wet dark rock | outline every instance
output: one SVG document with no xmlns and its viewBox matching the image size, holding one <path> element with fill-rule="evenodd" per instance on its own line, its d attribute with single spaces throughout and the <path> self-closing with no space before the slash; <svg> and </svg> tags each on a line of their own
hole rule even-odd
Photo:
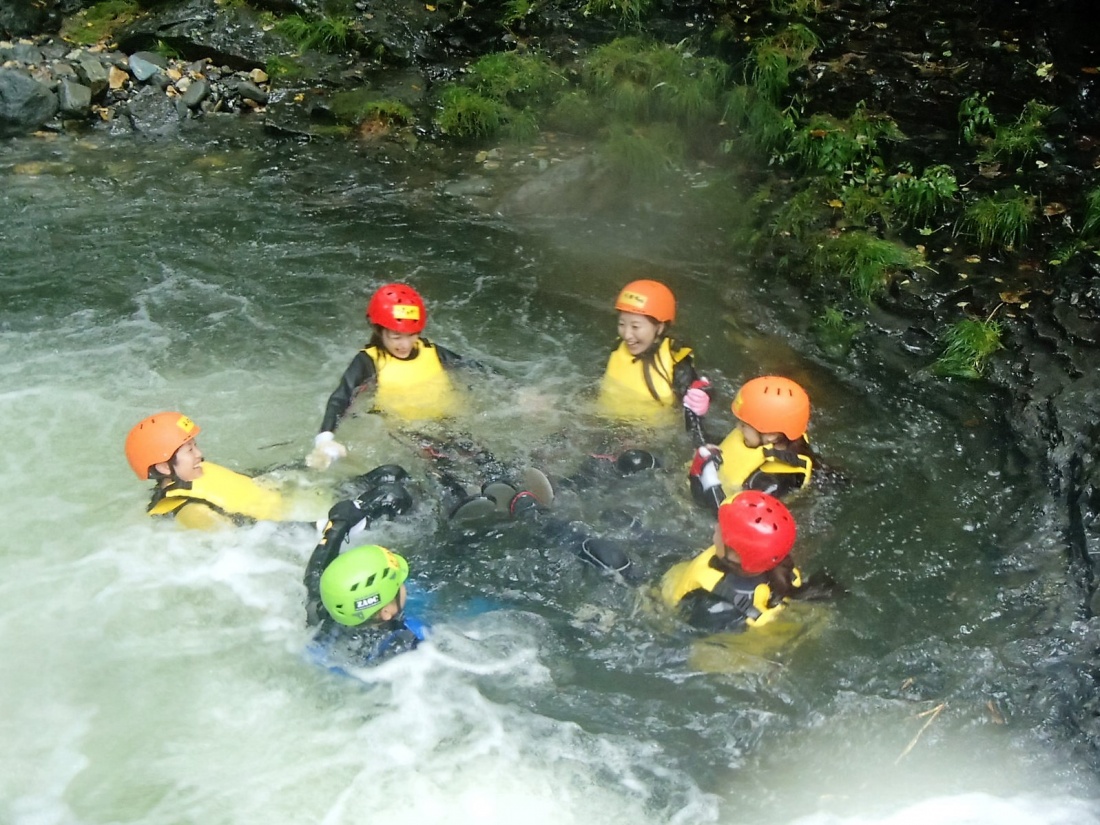
<svg viewBox="0 0 1100 825">
<path fill-rule="evenodd" d="M 128 63 L 130 71 L 137 80 L 143 82 L 149 80 L 159 73 L 168 68 L 168 62 L 158 54 L 150 52 L 137 52 L 130 55 Z"/>
<path fill-rule="evenodd" d="M 59 106 L 57 98 L 48 86 L 34 79 L 24 72 L 17 70 L 0 68 L 0 137 L 7 137 L 31 131 L 42 126 L 56 114 Z"/>
<path fill-rule="evenodd" d="M 74 61 L 73 66 L 82 83 L 90 89 L 93 97 L 98 97 L 106 91 L 108 83 L 108 68 L 100 60 L 88 55 L 83 55 Z"/>
<path fill-rule="evenodd" d="M 150 86 L 142 89 L 133 96 L 127 104 L 125 113 L 132 130 L 147 137 L 160 138 L 176 134 L 179 130 L 182 118 L 174 102 L 155 87 Z"/>
<path fill-rule="evenodd" d="M 70 79 L 63 79 L 59 85 L 58 90 L 59 110 L 62 115 L 71 117 L 87 115 L 90 111 L 92 96 L 92 91 L 89 87 Z"/>
<path fill-rule="evenodd" d="M 241 81 L 234 84 L 234 90 L 240 98 L 262 104 L 267 104 L 269 95 L 253 83 L 248 81 Z"/>
<path fill-rule="evenodd" d="M 116 39 L 121 49 L 128 52 L 147 50 L 161 41 L 188 61 L 205 58 L 217 65 L 225 65 L 234 70 L 246 70 L 263 66 L 273 57 L 285 55 L 289 50 L 288 44 L 279 36 L 264 30 L 257 13 L 245 4 L 220 4 L 215 0 L 191 0 L 159 8 L 116 34 Z"/>
<path fill-rule="evenodd" d="M 180 101 L 186 106 L 191 109 L 195 109 L 209 96 L 211 89 L 210 84 L 206 81 L 201 79 L 192 82 L 180 97 Z"/>
</svg>

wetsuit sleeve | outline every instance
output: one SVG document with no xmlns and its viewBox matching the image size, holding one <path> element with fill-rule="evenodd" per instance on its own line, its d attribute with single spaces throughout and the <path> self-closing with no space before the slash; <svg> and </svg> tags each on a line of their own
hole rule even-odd
<svg viewBox="0 0 1100 825">
<path fill-rule="evenodd" d="M 174 511 L 174 516 L 177 522 L 186 528 L 193 529 L 211 530 L 234 526 L 236 523 L 231 517 L 217 509 L 199 500 L 189 500 Z"/>
<path fill-rule="evenodd" d="M 307 626 L 311 627 L 320 624 L 327 615 L 320 597 L 320 579 L 323 572 L 339 553 L 343 541 L 353 524 L 351 521 L 337 521 L 329 520 L 326 525 L 320 540 L 314 549 L 307 563 L 303 580 L 307 592 L 306 601 L 306 612 Z"/>
<path fill-rule="evenodd" d="M 365 352 L 361 351 L 354 357 L 342 376 L 340 382 L 328 399 L 321 427 L 319 432 L 334 432 L 339 420 L 347 411 L 360 387 L 376 377 L 376 370 L 373 361 Z"/>
<path fill-rule="evenodd" d="M 692 383 L 699 379 L 699 375 L 694 367 L 693 360 L 693 356 L 689 354 L 673 366 L 673 373 L 671 385 L 678 401 L 682 401 L 685 394 L 690 387 Z"/>
<path fill-rule="evenodd" d="M 496 371 L 490 367 L 478 361 L 464 357 L 442 346 L 435 344 L 431 345 L 435 347 L 440 363 L 444 369 L 449 371 L 458 368 L 468 369 L 477 372 L 485 374 L 495 374 Z"/>
</svg>

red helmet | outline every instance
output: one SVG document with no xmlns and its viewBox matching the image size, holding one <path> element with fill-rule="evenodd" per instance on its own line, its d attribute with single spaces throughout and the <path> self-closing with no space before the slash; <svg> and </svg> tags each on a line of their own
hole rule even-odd
<svg viewBox="0 0 1100 825">
<path fill-rule="evenodd" d="M 125 453 L 130 466 L 138 477 L 143 480 L 149 479 L 151 467 L 158 463 L 170 461 L 172 457 L 183 444 L 197 436 L 201 432 L 201 428 L 186 416 L 178 412 L 165 411 L 148 417 L 137 424 L 130 430 L 125 443 Z"/>
<path fill-rule="evenodd" d="M 426 326 L 426 309 L 423 299 L 413 288 L 403 284 L 387 284 L 378 289 L 371 298 L 366 311 L 366 317 L 373 324 L 404 334 L 419 334 Z"/>
<path fill-rule="evenodd" d="M 717 510 L 722 542 L 739 556 L 742 570 L 748 573 L 762 573 L 773 568 L 789 555 L 796 538 L 796 526 L 788 509 L 779 500 L 768 494 L 756 491 L 743 491 L 726 498 Z"/>
<path fill-rule="evenodd" d="M 627 312 L 650 316 L 660 323 L 672 323 L 675 318 L 676 303 L 672 291 L 663 283 L 653 280 L 644 279 L 630 282 L 620 292 L 615 303 L 615 309 Z"/>
</svg>

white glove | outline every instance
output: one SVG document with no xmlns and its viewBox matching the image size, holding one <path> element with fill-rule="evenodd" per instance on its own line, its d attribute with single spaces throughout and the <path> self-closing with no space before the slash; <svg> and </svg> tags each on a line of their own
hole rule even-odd
<svg viewBox="0 0 1100 825">
<path fill-rule="evenodd" d="M 314 441 L 314 448 L 306 459 L 307 465 L 314 469 L 322 470 L 327 469 L 334 461 L 347 456 L 347 450 L 344 446 L 335 440 L 334 434 L 330 431 L 324 431 L 317 434 Z"/>
<path fill-rule="evenodd" d="M 704 388 L 710 385 L 708 379 L 699 379 L 693 383 L 685 393 L 683 397 L 682 403 L 684 407 L 699 417 L 705 416 L 709 409 L 710 402 L 710 398 Z"/>
</svg>

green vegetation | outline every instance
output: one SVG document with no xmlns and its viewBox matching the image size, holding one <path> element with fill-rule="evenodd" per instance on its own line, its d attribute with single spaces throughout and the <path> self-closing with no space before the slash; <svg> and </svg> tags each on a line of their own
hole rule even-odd
<svg viewBox="0 0 1100 825">
<path fill-rule="evenodd" d="M 1100 186 L 1089 191 L 1085 197 L 1085 213 L 1081 229 L 1081 235 L 1087 238 L 1092 238 L 1096 237 L 1100 228 Z"/>
<path fill-rule="evenodd" d="M 834 357 L 843 357 L 849 351 L 853 339 L 864 327 L 864 323 L 849 320 L 839 308 L 829 306 L 825 308 L 822 314 L 815 319 L 813 325 L 813 331 L 819 345 L 828 354 Z"/>
<path fill-rule="evenodd" d="M 966 319 L 958 322 L 948 328 L 942 337 L 943 352 L 933 365 L 933 370 L 937 375 L 975 379 L 981 377 L 990 356 L 1003 347 L 1001 340 L 1003 329 L 999 321 L 988 318 L 983 320 L 977 319 Z"/>
<path fill-rule="evenodd" d="M 628 184 L 643 185 L 659 184 L 674 172 L 686 153 L 684 137 L 680 130 L 668 124 L 659 123 L 644 127 L 632 127 L 621 124 L 614 125 L 601 149 L 601 156 L 608 162 L 613 174 Z"/>
<path fill-rule="evenodd" d="M 298 79 L 308 75 L 309 71 L 300 61 L 292 57 L 280 56 L 273 56 L 267 60 L 265 69 L 270 78 L 277 79 Z"/>
<path fill-rule="evenodd" d="M 647 15 L 653 4 L 653 0 L 587 0 L 584 6 L 584 15 L 589 16 L 604 17 L 614 19 L 622 26 L 636 25 Z"/>
<path fill-rule="evenodd" d="M 963 100 L 959 110 L 959 123 L 964 142 L 979 147 L 978 161 L 991 162 L 996 160 L 1025 159 L 1037 152 L 1046 138 L 1045 129 L 1047 119 L 1054 112 L 1054 107 L 1031 100 L 1026 103 L 1022 112 L 1012 123 L 1000 124 L 988 106 L 989 94 L 974 93 Z"/>
<path fill-rule="evenodd" d="M 436 119 L 437 125 L 444 134 L 461 139 L 484 139 L 497 136 L 508 122 L 513 112 L 506 104 L 480 94 L 469 88 L 457 85 L 448 87 L 443 93 Z"/>
<path fill-rule="evenodd" d="M 328 16 L 308 17 L 298 14 L 294 14 L 278 19 L 274 26 L 274 30 L 293 44 L 300 54 L 310 50 L 337 52 L 357 43 L 361 39 L 352 20 L 346 17 L 332 17 Z"/>
<path fill-rule="evenodd" d="M 981 197 L 966 207 L 959 221 L 958 228 L 960 233 L 972 237 L 984 248 L 999 247 L 1007 249 L 1016 249 L 1027 239 L 1036 217 L 1036 205 L 1034 197 L 1017 189 L 1003 190 L 993 195 Z"/>
<path fill-rule="evenodd" d="M 511 51 L 489 54 L 479 59 L 468 70 L 466 84 L 479 94 L 518 109 L 538 106 L 549 102 L 566 87 L 566 80 L 559 70 L 544 57 L 536 54 Z"/>
<path fill-rule="evenodd" d="M 954 203 L 960 187 L 950 166 L 940 164 L 928 167 L 918 176 L 914 175 L 910 164 L 901 163 L 898 171 L 888 179 L 884 199 L 900 217 L 911 225 L 930 220 L 945 213 Z"/>
<path fill-rule="evenodd" d="M 822 278 L 839 277 L 849 283 L 851 292 L 867 303 L 888 284 L 891 275 L 900 270 L 917 268 L 925 263 L 917 251 L 859 230 L 823 237 L 809 258 L 815 274 Z"/>
<path fill-rule="evenodd" d="M 412 109 L 400 101 L 381 99 L 376 91 L 369 89 L 355 89 L 338 93 L 333 96 L 331 105 L 333 113 L 339 123 L 354 125 L 369 121 L 385 125 L 410 125 L 415 119 Z"/>
<path fill-rule="evenodd" d="M 104 0 L 68 18 L 63 22 L 60 33 L 62 38 L 69 42 L 84 46 L 94 45 L 108 40 L 115 30 L 135 20 L 142 12 L 140 4 L 135 0 Z"/>
<path fill-rule="evenodd" d="M 717 122 L 722 112 L 722 104 L 729 73 L 728 67 L 717 59 L 693 56 L 681 47 L 671 47 L 636 37 L 624 37 L 600 47 L 582 62 L 581 71 L 585 88 L 615 115 L 630 122 L 676 121 L 685 129 L 707 122 Z"/>
<path fill-rule="evenodd" d="M 748 62 L 747 76 L 748 82 L 764 99 L 775 102 L 789 86 L 791 74 L 807 65 L 811 54 L 820 44 L 819 38 L 807 26 L 795 24 L 774 36 L 760 41 L 753 49 Z"/>
<path fill-rule="evenodd" d="M 795 130 L 790 141 L 787 157 L 801 167 L 805 173 L 823 175 L 838 181 L 846 173 L 855 173 L 858 167 L 874 162 L 881 167 L 881 160 L 876 157 L 882 141 L 901 141 L 902 136 L 893 120 L 887 116 L 869 113 L 862 101 L 848 120 L 841 120 L 826 114 L 813 114 L 802 127 Z"/>
</svg>

